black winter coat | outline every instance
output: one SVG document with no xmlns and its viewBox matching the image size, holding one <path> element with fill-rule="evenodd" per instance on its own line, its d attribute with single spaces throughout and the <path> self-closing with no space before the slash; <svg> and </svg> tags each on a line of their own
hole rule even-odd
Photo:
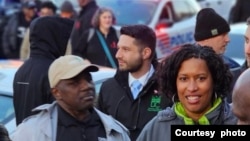
<svg viewBox="0 0 250 141">
<path fill-rule="evenodd" d="M 31 110 L 39 105 L 47 103 L 51 103 L 54 99 L 50 91 L 50 87 L 48 79 L 48 70 L 51 63 L 56 59 L 61 56 L 65 55 L 67 45 L 71 31 L 73 26 L 73 22 L 72 20 L 48 16 L 50 17 L 43 17 L 36 19 L 31 23 L 30 30 L 30 57 L 18 70 L 15 75 L 13 83 L 14 99 L 14 106 L 16 117 L 16 121 L 17 125 L 22 122 L 23 119 L 32 114 Z"/>
<path fill-rule="evenodd" d="M 130 137 L 132 141 L 135 141 L 136 139 L 147 122 L 153 118 L 157 113 L 159 111 L 163 109 L 168 106 L 172 106 L 172 102 L 164 95 L 160 95 L 157 91 L 158 83 L 157 83 L 155 75 L 152 76 L 147 83 L 143 88 L 138 97 L 134 100 L 132 96 L 130 88 L 128 84 L 128 72 L 122 72 L 118 71 L 114 78 L 112 78 L 103 83 L 100 92 L 98 100 L 98 108 L 103 112 L 112 116 L 126 126 L 130 131 Z"/>
<path fill-rule="evenodd" d="M 76 20 L 72 31 L 71 40 L 72 47 L 75 47 L 79 41 L 81 37 L 82 34 L 88 29 L 92 27 L 91 23 L 92 19 L 93 16 L 98 8 L 98 7 L 95 1 L 92 1 L 83 7 L 82 8 L 79 14 L 79 15 Z"/>
<path fill-rule="evenodd" d="M 231 18 L 229 20 L 231 23 L 246 22 L 247 19 L 250 15 L 250 1 L 248 0 L 236 0 L 235 6 L 233 7 L 232 8 L 230 13 L 231 15 L 230 14 Z"/>
</svg>

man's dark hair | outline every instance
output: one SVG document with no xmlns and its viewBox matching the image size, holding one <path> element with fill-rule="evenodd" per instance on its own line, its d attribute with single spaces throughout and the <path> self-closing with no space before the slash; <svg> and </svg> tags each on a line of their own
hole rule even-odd
<svg viewBox="0 0 250 141">
<path fill-rule="evenodd" d="M 53 2 L 49 1 L 44 1 L 46 2 L 42 2 L 40 8 L 40 9 L 45 8 L 53 9 L 52 10 L 55 14 L 57 9 L 57 8 L 55 4 Z"/>
<path fill-rule="evenodd" d="M 135 38 L 136 42 L 134 42 L 143 48 L 148 47 L 151 49 L 152 52 L 151 57 L 152 60 L 155 56 L 156 40 L 156 35 L 154 31 L 149 27 L 145 25 L 139 24 L 135 25 L 133 25 L 123 26 L 120 31 L 121 35 L 125 35 L 129 36 L 133 38 Z"/>
</svg>

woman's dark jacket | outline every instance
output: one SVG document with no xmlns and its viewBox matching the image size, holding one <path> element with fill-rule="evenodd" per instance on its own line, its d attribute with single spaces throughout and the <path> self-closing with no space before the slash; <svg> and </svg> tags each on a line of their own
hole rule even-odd
<svg viewBox="0 0 250 141">
<path fill-rule="evenodd" d="M 76 20 L 72 31 L 71 39 L 71 43 L 74 48 L 76 45 L 80 40 L 82 34 L 90 28 L 92 27 L 91 22 L 93 16 L 98 8 L 98 6 L 94 0 L 92 1 L 91 1 L 86 5 L 82 7 L 81 6 L 81 10 Z"/>
<path fill-rule="evenodd" d="M 92 63 L 97 64 L 103 66 L 112 67 L 112 66 L 105 52 L 100 40 L 99 39 L 97 34 L 96 31 L 99 31 L 101 34 L 104 40 L 111 55 L 114 62 L 115 62 L 116 66 L 118 65 L 117 58 L 116 60 L 115 55 L 117 51 L 117 43 L 118 41 L 117 32 L 112 26 L 106 38 L 104 35 L 104 34 L 101 33 L 99 29 L 95 28 L 92 28 L 84 33 L 81 37 L 82 37 L 76 47 L 73 46 L 72 53 L 73 54 L 80 56 L 87 59 Z M 90 39 L 89 38 L 89 34 L 91 34 L 92 35 Z M 93 34 L 89 33 L 91 32 L 95 32 Z"/>
</svg>

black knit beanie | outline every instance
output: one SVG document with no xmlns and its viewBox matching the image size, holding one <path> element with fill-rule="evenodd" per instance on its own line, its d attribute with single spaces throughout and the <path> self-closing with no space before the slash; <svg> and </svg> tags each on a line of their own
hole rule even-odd
<svg viewBox="0 0 250 141">
<path fill-rule="evenodd" d="M 213 37 L 226 33 L 230 31 L 230 29 L 229 25 L 226 20 L 215 12 L 214 9 L 210 8 L 205 8 L 200 10 L 196 18 L 196 22 L 195 31 L 194 37 L 196 41 L 199 41 Z"/>
</svg>

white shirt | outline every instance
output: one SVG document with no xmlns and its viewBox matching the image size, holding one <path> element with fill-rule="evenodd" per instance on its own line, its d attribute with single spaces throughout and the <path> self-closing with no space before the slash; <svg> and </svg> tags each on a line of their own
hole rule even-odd
<svg viewBox="0 0 250 141">
<path fill-rule="evenodd" d="M 132 87 L 132 82 L 135 82 L 133 81 L 138 80 L 142 85 L 141 89 L 140 87 L 140 92 L 147 83 L 149 79 L 153 74 L 155 70 L 153 66 L 154 65 L 151 65 L 150 70 L 138 79 L 134 78 L 131 74 L 130 72 L 128 77 L 130 78 L 128 78 L 130 90 Z"/>
</svg>

